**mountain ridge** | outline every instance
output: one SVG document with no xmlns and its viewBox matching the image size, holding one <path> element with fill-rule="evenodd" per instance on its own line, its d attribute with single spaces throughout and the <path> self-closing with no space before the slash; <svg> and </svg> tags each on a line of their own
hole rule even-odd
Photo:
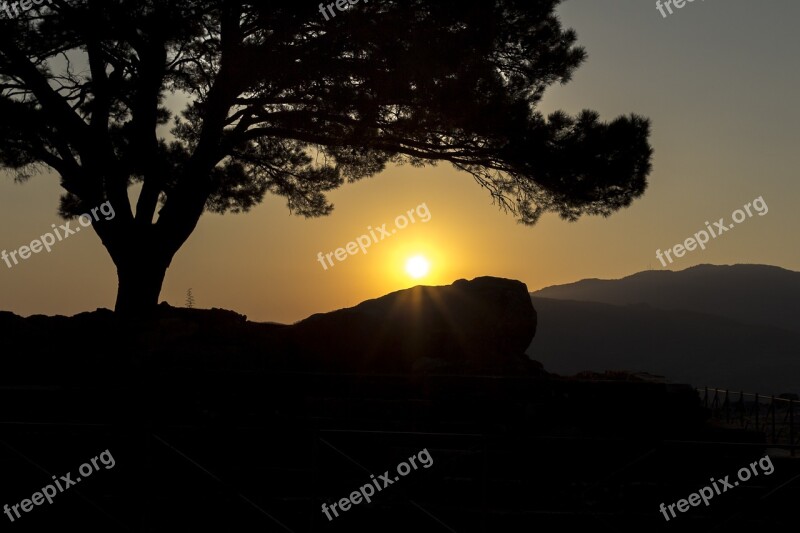
<svg viewBox="0 0 800 533">
<path fill-rule="evenodd" d="M 800 392 L 800 326 L 796 323 L 800 312 L 800 272 L 767 265 L 698 265 L 681 271 L 644 271 L 616 280 L 589 279 L 531 292 L 531 299 L 540 319 L 538 332 L 526 353 L 550 371 L 569 375 L 584 371 L 644 371 L 662 375 L 673 381 L 690 383 L 698 387 L 710 386 L 765 393 Z"/>
<path fill-rule="evenodd" d="M 701 264 L 679 271 L 644 271 L 613 280 L 590 278 L 567 284 L 549 286 L 532 292 L 530 296 L 575 301 L 592 301 L 617 305 L 645 303 L 657 308 L 677 310 L 695 311 L 727 317 L 747 324 L 777 326 L 791 331 L 800 332 L 800 323 L 796 319 L 800 314 L 800 273 L 777 266 L 753 264 L 717 265 Z"/>
</svg>

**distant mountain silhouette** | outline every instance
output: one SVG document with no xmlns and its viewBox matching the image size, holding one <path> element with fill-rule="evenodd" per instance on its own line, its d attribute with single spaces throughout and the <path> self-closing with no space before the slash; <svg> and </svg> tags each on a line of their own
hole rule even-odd
<svg viewBox="0 0 800 533">
<path fill-rule="evenodd" d="M 564 285 L 548 287 L 532 293 L 534 297 L 581 301 L 589 301 L 620 305 L 645 303 L 655 308 L 692 311 L 712 314 L 733 319 L 743 323 L 773 326 L 800 332 L 800 273 L 774 266 L 741 264 L 737 265 L 700 265 L 676 272 L 661 270 L 644 271 L 618 280 L 587 279 Z"/>
<path fill-rule="evenodd" d="M 539 330 L 527 353 L 550 371 L 569 375 L 584 371 L 626 370 L 661 374 L 673 381 L 766 393 L 800 392 L 800 326 L 797 321 L 800 296 L 800 273 L 763 265 L 712 266 L 702 265 L 678 272 L 646 271 L 618 280 L 585 280 L 566 285 L 550 287 L 532 293 L 532 300 L 538 313 Z"/>
</svg>

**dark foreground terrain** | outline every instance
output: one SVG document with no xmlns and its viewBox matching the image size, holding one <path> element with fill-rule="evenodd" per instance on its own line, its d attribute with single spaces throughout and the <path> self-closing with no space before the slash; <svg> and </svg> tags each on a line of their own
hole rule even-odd
<svg viewBox="0 0 800 533">
<path fill-rule="evenodd" d="M 711 423 L 699 396 L 691 387 L 635 379 L 566 379 L 550 374 L 523 355 L 536 329 L 536 316 L 523 283 L 481 277 L 442 288 L 416 288 L 288 326 L 255 324 L 232 312 L 163 308 L 150 320 L 123 322 L 105 310 L 71 317 L 20 317 L 0 312 L 3 341 L 0 381 L 0 504 L 16 505 L 69 471 L 74 481 L 82 464 L 108 450 L 114 460 L 113 468 L 104 467 L 12 522 L 2 514 L 3 531 L 209 531 L 218 532 L 403 531 L 553 531 L 572 525 L 594 531 L 739 531 L 797 526 L 800 465 L 784 450 L 770 448 L 775 472 L 754 478 L 666 522 L 658 505 L 674 503 L 705 486 L 765 456 L 764 434 L 726 428 Z M 391 484 L 329 521 L 322 510 L 386 473 Z M 399 477 L 396 467 L 425 450 L 431 461 Z"/>
</svg>

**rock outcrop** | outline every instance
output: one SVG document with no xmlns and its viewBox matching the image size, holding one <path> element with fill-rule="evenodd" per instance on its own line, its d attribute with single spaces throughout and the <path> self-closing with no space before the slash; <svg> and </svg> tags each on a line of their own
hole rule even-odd
<svg viewBox="0 0 800 533">
<path fill-rule="evenodd" d="M 448 286 L 419 286 L 367 301 L 351 308 L 312 316 L 291 327 L 290 335 L 296 355 L 313 357 L 329 370 L 370 370 L 390 373 L 395 372 L 434 371 L 450 373 L 516 373 L 535 368 L 524 353 L 534 336 L 536 328 L 536 313 L 527 294 L 525 285 L 519 281 L 481 276 L 471 281 L 459 280 Z"/>
<path fill-rule="evenodd" d="M 219 309 L 206 310 L 173 308 L 163 303 L 152 320 L 128 322 L 103 309 L 70 317 L 21 316 L 0 312 L 0 338 L 4 339 L 0 359 L 8 382 L 23 376 L 25 382 L 60 381 L 70 375 L 123 374 L 131 369 L 155 373 L 181 371 L 191 373 L 219 370 L 247 371 L 254 370 L 367 373 L 522 374 L 541 373 L 541 367 L 523 354 L 534 336 L 537 316 L 523 282 L 482 276 L 471 281 L 460 280 L 448 286 L 432 287 L 419 286 L 367 301 L 348 309 L 314 315 L 294 325 L 267 324 L 248 322 L 245 316 Z"/>
</svg>

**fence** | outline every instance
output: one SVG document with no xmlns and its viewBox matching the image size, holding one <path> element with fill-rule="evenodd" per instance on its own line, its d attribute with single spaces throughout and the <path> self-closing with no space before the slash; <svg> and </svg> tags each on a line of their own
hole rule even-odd
<svg viewBox="0 0 800 533">
<path fill-rule="evenodd" d="M 800 406 L 800 401 L 792 399 L 773 396 L 763 396 L 756 393 L 735 392 L 732 399 L 730 390 L 705 387 L 702 391 L 703 404 L 711 413 L 713 419 L 744 429 L 764 433 L 767 443 L 773 446 L 788 449 L 793 457 L 799 442 L 795 418 L 796 412 Z"/>
</svg>

